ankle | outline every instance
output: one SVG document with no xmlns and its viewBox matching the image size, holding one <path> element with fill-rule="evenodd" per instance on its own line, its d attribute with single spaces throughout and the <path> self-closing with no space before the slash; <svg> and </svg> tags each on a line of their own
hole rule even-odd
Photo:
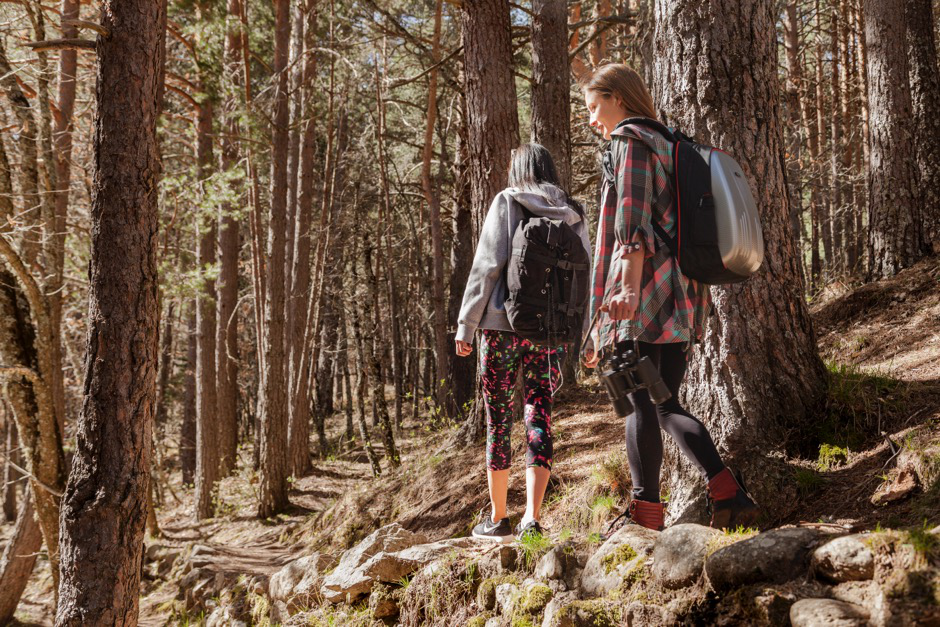
<svg viewBox="0 0 940 627">
<path fill-rule="evenodd" d="M 535 522 L 539 522 L 538 518 L 532 515 L 527 512 L 523 516 L 520 522 L 520 525 L 524 526 L 529 523 L 534 521 Z"/>
<path fill-rule="evenodd" d="M 734 498 L 739 488 L 739 484 L 730 470 L 726 466 L 723 470 L 708 481 L 708 493 L 711 498 L 716 501 L 720 501 Z"/>
</svg>

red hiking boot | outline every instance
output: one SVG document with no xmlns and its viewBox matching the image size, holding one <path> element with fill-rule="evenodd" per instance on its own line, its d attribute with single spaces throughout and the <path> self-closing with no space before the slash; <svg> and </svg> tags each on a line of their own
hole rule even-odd
<svg viewBox="0 0 940 627">
<path fill-rule="evenodd" d="M 709 509 L 711 513 L 710 526 L 714 528 L 727 529 L 734 529 L 738 527 L 749 527 L 755 524 L 759 515 L 759 508 L 747 492 L 740 474 L 736 478 L 730 469 L 726 468 L 708 482 L 708 491 Z"/>
</svg>

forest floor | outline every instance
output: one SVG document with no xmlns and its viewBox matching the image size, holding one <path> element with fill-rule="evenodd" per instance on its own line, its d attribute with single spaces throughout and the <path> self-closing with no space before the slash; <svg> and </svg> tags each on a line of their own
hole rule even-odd
<svg viewBox="0 0 940 627">
<path fill-rule="evenodd" d="M 820 522 L 855 529 L 919 525 L 937 503 L 922 496 L 901 499 L 886 506 L 872 506 L 871 496 L 889 478 L 888 469 L 898 446 L 912 439 L 914 431 L 940 444 L 940 390 L 940 259 L 931 259 L 886 281 L 857 287 L 837 286 L 811 305 L 821 353 L 832 375 L 828 405 L 820 414 L 821 429 L 829 429 L 831 445 L 816 458 L 787 460 L 796 468 L 803 498 L 794 516 L 773 523 Z M 361 446 L 314 461 L 313 472 L 292 482 L 291 509 L 275 519 L 259 520 L 255 514 L 257 477 L 251 469 L 251 450 L 243 449 L 238 472 L 220 483 L 219 515 L 210 521 L 192 522 L 192 488 L 180 485 L 179 472 L 163 492 L 164 505 L 158 508 L 159 545 L 212 554 L 204 565 L 220 572 L 267 576 L 295 557 L 317 550 L 337 555 L 379 526 L 395 521 L 434 540 L 467 534 L 488 501 L 482 447 L 459 448 L 453 445 L 456 426 L 433 426 L 407 418 L 398 440 L 403 464 L 392 470 L 383 458 L 383 475 L 374 480 Z M 630 487 L 623 443 L 623 425 L 611 415 L 606 397 L 592 378 L 581 386 L 561 390 L 554 411 L 555 465 L 542 519 L 549 534 L 592 533 L 622 506 Z M 173 602 L 181 592 L 178 581 L 145 578 L 142 584 L 141 625 L 162 625 L 172 621 Z M 46 560 L 41 559 L 16 617 L 24 624 L 51 624 L 51 581 Z M 509 512 L 519 515 L 524 508 L 524 465 L 513 464 L 509 498 Z M 519 424 L 513 431 L 514 458 L 524 456 L 524 438 Z M 13 525 L 0 525 L 0 544 L 8 537 Z M 337 429 L 344 418 L 336 416 Z"/>
</svg>

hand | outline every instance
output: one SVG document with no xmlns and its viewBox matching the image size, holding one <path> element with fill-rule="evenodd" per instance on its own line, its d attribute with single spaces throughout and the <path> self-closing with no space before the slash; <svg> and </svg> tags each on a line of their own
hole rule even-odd
<svg viewBox="0 0 940 627">
<path fill-rule="evenodd" d="M 596 367 L 599 361 L 599 354 L 596 349 L 599 339 L 596 332 L 592 332 L 590 342 L 591 342 L 584 350 L 582 354 L 582 363 L 587 368 L 592 369 Z"/>
<path fill-rule="evenodd" d="M 455 340 L 456 348 L 456 355 L 463 357 L 467 356 L 471 354 L 473 349 L 472 344 L 459 340 Z"/>
<path fill-rule="evenodd" d="M 638 298 L 636 292 L 629 290 L 618 293 L 612 297 L 607 305 L 602 305 L 600 311 L 606 311 L 611 319 L 616 321 L 623 320 L 632 320 L 635 316 L 638 305 Z"/>
</svg>

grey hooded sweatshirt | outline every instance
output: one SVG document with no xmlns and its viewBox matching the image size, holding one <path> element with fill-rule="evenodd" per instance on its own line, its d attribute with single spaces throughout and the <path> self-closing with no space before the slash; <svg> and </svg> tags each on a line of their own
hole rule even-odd
<svg viewBox="0 0 940 627">
<path fill-rule="evenodd" d="M 455 339 L 471 343 L 477 329 L 513 331 L 507 317 L 504 303 L 507 293 L 505 286 L 504 269 L 511 255 L 512 237 L 516 227 L 524 218 L 521 209 L 511 199 L 521 204 L 535 215 L 565 222 L 579 235 L 590 259 L 591 247 L 587 226 L 579 214 L 567 204 L 565 193 L 558 187 L 547 184 L 541 192 L 525 191 L 514 188 L 508 188 L 497 195 L 492 202 L 485 219 L 458 317 L 458 327 Z M 586 316 L 584 323 L 586 328 L 589 322 Z"/>
</svg>

